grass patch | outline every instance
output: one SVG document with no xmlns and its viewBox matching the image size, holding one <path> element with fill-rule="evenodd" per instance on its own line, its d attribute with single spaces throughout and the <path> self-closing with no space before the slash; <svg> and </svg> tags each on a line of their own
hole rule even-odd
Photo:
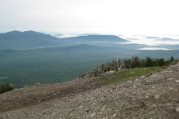
<svg viewBox="0 0 179 119">
<path fill-rule="evenodd" d="M 137 68 L 133 69 L 125 70 L 118 72 L 117 72 L 106 78 L 102 79 L 102 84 L 105 85 L 116 83 L 119 83 L 117 82 L 127 80 L 134 79 L 141 76 L 150 74 L 155 72 L 159 72 L 160 70 L 164 68 L 165 67 L 148 67 L 146 68 Z"/>
</svg>

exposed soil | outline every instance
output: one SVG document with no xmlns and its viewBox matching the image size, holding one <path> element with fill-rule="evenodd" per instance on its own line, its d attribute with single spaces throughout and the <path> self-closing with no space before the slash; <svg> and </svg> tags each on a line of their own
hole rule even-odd
<svg viewBox="0 0 179 119">
<path fill-rule="evenodd" d="M 76 80 L 60 84 L 42 85 L 28 87 L 16 90 L 2 94 L 0 94 L 0 119 L 66 119 L 119 119 L 128 119 L 126 118 L 133 119 L 179 119 L 179 62 L 178 64 L 170 66 L 159 73 L 155 73 L 147 76 L 143 76 L 133 80 L 125 81 L 110 85 L 103 86 L 99 84 L 100 79 L 91 78 L 81 79 L 76 79 Z"/>
</svg>

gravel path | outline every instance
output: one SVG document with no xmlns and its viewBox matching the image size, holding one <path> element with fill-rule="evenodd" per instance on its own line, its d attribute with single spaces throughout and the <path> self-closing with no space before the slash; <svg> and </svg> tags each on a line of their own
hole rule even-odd
<svg viewBox="0 0 179 119">
<path fill-rule="evenodd" d="M 64 85 L 49 85 L 49 89 L 47 86 L 45 91 L 41 90 L 45 88 L 30 87 L 26 89 L 22 89 L 6 93 L 0 95 L 0 102 L 5 104 L 3 105 L 8 107 L 7 101 L 11 106 L 16 103 L 10 103 L 12 99 L 11 94 L 13 93 L 14 97 L 13 100 L 15 100 L 20 94 L 25 95 L 24 100 L 30 99 L 30 96 L 39 95 L 41 96 L 36 99 L 32 99 L 36 101 L 30 105 L 26 106 L 26 103 L 18 108 L 8 109 L 0 111 L 0 119 L 152 119 L 179 119 L 179 64 L 171 66 L 164 70 L 159 73 L 155 73 L 151 75 L 147 76 L 143 76 L 137 79 L 110 85 L 105 86 L 101 86 L 80 91 L 75 92 L 75 88 L 68 89 L 69 85 L 65 88 Z M 65 92 L 66 95 L 56 96 L 47 100 L 41 100 L 48 94 L 52 94 L 47 96 L 58 95 L 59 89 L 61 92 L 62 88 L 71 93 Z M 79 85 L 75 85 L 77 90 L 79 87 Z M 39 89 L 36 93 L 32 91 Z M 91 82 L 87 82 L 86 85 Z M 55 90 L 55 93 L 51 93 Z M 0 107 L 3 107 L 1 103 Z M 42 85 L 38 87 L 43 87 Z M 51 89 L 51 91 L 48 90 Z"/>
</svg>

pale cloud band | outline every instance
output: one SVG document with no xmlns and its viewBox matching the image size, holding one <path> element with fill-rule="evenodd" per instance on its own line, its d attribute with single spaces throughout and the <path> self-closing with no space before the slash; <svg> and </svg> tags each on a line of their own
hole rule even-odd
<svg viewBox="0 0 179 119">
<path fill-rule="evenodd" d="M 153 36 L 153 37 L 145 35 L 146 36 L 141 35 L 143 36 L 137 35 L 137 36 L 136 35 L 132 36 L 119 36 L 121 37 L 128 40 L 130 44 L 131 43 L 145 44 L 149 46 L 153 46 L 168 45 L 179 45 L 179 36 L 177 35 L 163 35 Z"/>
</svg>

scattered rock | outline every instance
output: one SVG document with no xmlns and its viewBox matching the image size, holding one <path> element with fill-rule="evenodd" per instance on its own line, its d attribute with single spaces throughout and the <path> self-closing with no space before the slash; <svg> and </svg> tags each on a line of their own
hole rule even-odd
<svg viewBox="0 0 179 119">
<path fill-rule="evenodd" d="M 97 114 L 95 113 L 93 113 L 89 116 L 93 117 Z"/>
<path fill-rule="evenodd" d="M 108 117 L 104 117 L 103 119 L 108 119 Z"/>
<path fill-rule="evenodd" d="M 179 107 L 177 107 L 176 110 L 176 112 L 179 112 Z"/>
<path fill-rule="evenodd" d="M 88 109 L 84 112 L 89 113 L 91 111 Z"/>
<path fill-rule="evenodd" d="M 101 111 L 104 111 L 106 107 L 104 105 L 103 108 L 102 107 Z"/>
<path fill-rule="evenodd" d="M 160 95 L 155 95 L 155 97 L 154 95 L 155 99 L 159 99 Z"/>
<path fill-rule="evenodd" d="M 116 112 L 114 115 L 113 113 L 113 117 L 116 117 L 117 116 Z"/>
</svg>

